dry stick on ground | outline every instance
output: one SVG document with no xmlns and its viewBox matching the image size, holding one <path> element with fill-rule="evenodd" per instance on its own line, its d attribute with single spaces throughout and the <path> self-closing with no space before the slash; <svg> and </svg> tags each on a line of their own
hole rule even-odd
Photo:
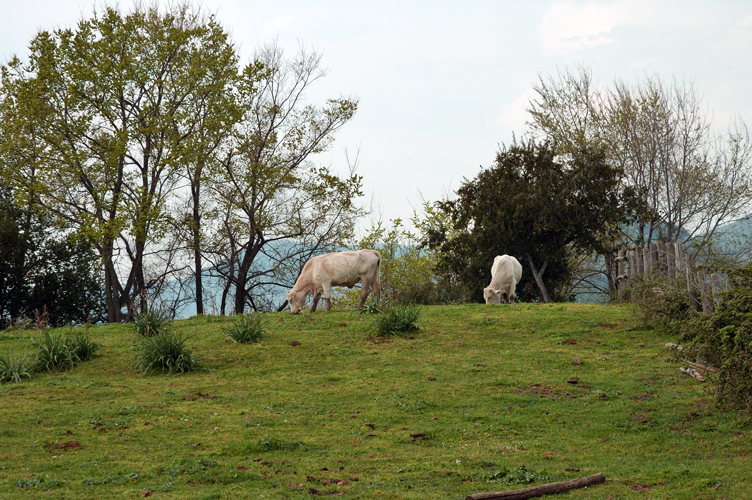
<svg viewBox="0 0 752 500">
<path fill-rule="evenodd" d="M 692 368 L 703 371 L 717 373 L 718 369 L 714 367 L 710 366 L 707 366 L 700 363 L 698 363 L 687 361 L 686 363 Z"/>
<path fill-rule="evenodd" d="M 594 475 L 573 480 L 546 484 L 522 489 L 494 492 L 477 493 L 467 496 L 465 500 L 490 500 L 494 499 L 511 500 L 522 500 L 550 494 L 554 494 L 574 489 L 580 488 L 605 482 L 605 476 L 602 472 Z"/>
<path fill-rule="evenodd" d="M 698 371 L 693 368 L 686 368 L 680 367 L 679 370 L 684 373 L 693 377 L 699 381 L 701 382 L 705 382 L 706 378 L 699 373 Z"/>
</svg>

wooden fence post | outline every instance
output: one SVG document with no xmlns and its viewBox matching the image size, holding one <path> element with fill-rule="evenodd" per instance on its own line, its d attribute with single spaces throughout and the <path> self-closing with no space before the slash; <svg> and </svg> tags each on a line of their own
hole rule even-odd
<svg viewBox="0 0 752 500">
<path fill-rule="evenodd" d="M 657 241 L 657 248 L 658 268 L 656 274 L 659 274 L 665 277 L 668 277 L 668 268 L 666 254 L 666 244 L 662 241 Z"/>
<path fill-rule="evenodd" d="M 659 267 L 658 252 L 656 243 L 651 243 L 649 246 L 649 260 L 650 264 L 648 276 L 650 278 L 656 277 L 660 273 Z"/>
<path fill-rule="evenodd" d="M 684 261 L 684 254 L 682 245 L 678 242 L 674 243 L 675 248 L 676 268 L 676 279 L 680 278 L 683 265 Z"/>
<path fill-rule="evenodd" d="M 636 276 L 640 276 L 643 275 L 644 269 L 642 248 L 638 246 L 635 247 L 636 263 L 635 269 L 636 271 Z"/>
<path fill-rule="evenodd" d="M 703 313 L 708 314 L 712 312 L 712 307 L 710 297 L 709 288 L 704 270 L 700 269 L 697 274 L 699 281 L 699 287 L 701 295 L 702 307 Z"/>
<path fill-rule="evenodd" d="M 677 275 L 676 263 L 675 256 L 675 249 L 673 241 L 665 244 L 666 253 L 667 271 L 667 275 L 669 279 L 675 279 Z"/>
<path fill-rule="evenodd" d="M 716 304 L 720 302 L 721 298 L 720 294 L 722 290 L 720 275 L 717 273 L 711 273 L 711 279 L 713 300 Z"/>
</svg>

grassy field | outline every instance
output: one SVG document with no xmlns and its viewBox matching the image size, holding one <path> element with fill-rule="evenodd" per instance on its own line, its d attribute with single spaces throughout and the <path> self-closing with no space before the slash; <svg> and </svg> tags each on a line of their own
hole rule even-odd
<svg viewBox="0 0 752 500">
<path fill-rule="evenodd" d="M 421 328 L 410 338 L 381 340 L 370 337 L 372 316 L 345 312 L 268 315 L 268 330 L 261 344 L 234 344 L 221 333 L 229 320 L 211 317 L 176 322 L 201 362 L 201 371 L 183 375 L 139 375 L 132 369 L 134 334 L 122 324 L 93 327 L 89 333 L 102 347 L 98 357 L 62 374 L 40 374 L 28 382 L 0 385 L 0 498 L 310 498 L 338 494 L 345 498 L 460 499 L 471 493 L 519 488 L 603 472 L 609 480 L 604 484 L 563 494 L 561 498 L 594 499 L 641 498 L 697 499 L 752 498 L 752 432 L 743 419 L 714 407 L 709 387 L 683 375 L 662 346 L 674 338 L 638 327 L 628 306 L 513 304 L 424 307 Z M 34 354 L 33 331 L 0 332 L 0 352 Z"/>
</svg>

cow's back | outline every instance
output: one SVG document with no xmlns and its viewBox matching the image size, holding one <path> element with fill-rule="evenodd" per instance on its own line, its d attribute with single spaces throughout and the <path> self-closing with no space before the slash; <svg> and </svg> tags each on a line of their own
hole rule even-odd
<svg viewBox="0 0 752 500">
<path fill-rule="evenodd" d="M 507 255 L 503 255 L 501 256 L 496 256 L 492 268 L 492 280 L 489 286 L 491 288 L 499 290 L 505 289 L 516 284 L 520 280 L 516 277 L 518 273 L 515 264 L 516 259 Z M 519 272 L 521 275 L 521 266 L 517 263 L 519 267 Z"/>
<path fill-rule="evenodd" d="M 334 286 L 351 286 L 360 281 L 362 277 L 373 270 L 374 265 L 378 266 L 380 258 L 378 252 L 370 250 L 361 250 L 359 251 L 346 251 L 327 254 L 315 257 L 309 261 L 311 265 L 311 280 L 317 287 L 327 282 Z"/>
</svg>

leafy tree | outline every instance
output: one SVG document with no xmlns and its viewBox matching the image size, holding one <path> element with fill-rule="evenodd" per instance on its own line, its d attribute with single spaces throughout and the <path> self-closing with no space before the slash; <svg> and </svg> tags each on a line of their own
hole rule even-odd
<svg viewBox="0 0 752 500">
<path fill-rule="evenodd" d="M 557 156 L 555 146 L 548 143 L 540 145 L 531 140 L 502 148 L 493 167 L 481 171 L 475 179 L 463 182 L 455 200 L 439 202 L 438 207 L 450 216 L 448 222 L 429 231 L 427 244 L 440 253 L 440 265 L 444 270 L 456 272 L 475 300 L 482 301 L 482 288 L 487 285 L 494 256 L 506 253 L 517 257 L 523 265 L 523 279 L 519 286 L 523 294 L 532 294 L 533 280 L 541 301 L 568 299 L 559 295 L 569 278 L 568 258 L 572 251 L 600 252 L 616 237 L 621 226 L 629 221 L 635 205 L 634 192 L 619 186 L 621 172 L 608 164 L 603 150 L 585 149 Z"/>
<path fill-rule="evenodd" d="M 75 235 L 62 233 L 51 225 L 49 218 L 39 217 L 27 209 L 18 207 L 9 188 L 3 186 L 0 190 L 0 322 L 4 328 L 13 319 L 46 311 L 51 325 L 74 320 L 79 321 L 104 319 L 106 309 L 104 302 L 101 271 L 98 258 L 88 243 Z"/>
<path fill-rule="evenodd" d="M 108 321 L 120 321 L 123 307 L 134 303 L 149 287 L 145 270 L 149 256 L 158 250 L 171 217 L 168 202 L 175 191 L 185 159 L 204 154 L 212 147 L 197 142 L 194 134 L 211 130 L 209 144 L 217 127 L 205 121 L 218 120 L 220 104 L 206 102 L 227 89 L 230 74 L 237 71 L 235 53 L 222 27 L 210 16 L 206 18 L 186 5 L 179 5 L 162 14 L 157 7 L 139 8 L 124 16 L 111 6 L 78 23 L 76 28 L 41 32 L 31 41 L 29 62 L 25 64 L 15 57 L 2 70 L 3 142 L 0 148 L 4 169 L 12 174 L 18 188 L 39 202 L 65 225 L 92 242 L 104 265 Z"/>
</svg>

